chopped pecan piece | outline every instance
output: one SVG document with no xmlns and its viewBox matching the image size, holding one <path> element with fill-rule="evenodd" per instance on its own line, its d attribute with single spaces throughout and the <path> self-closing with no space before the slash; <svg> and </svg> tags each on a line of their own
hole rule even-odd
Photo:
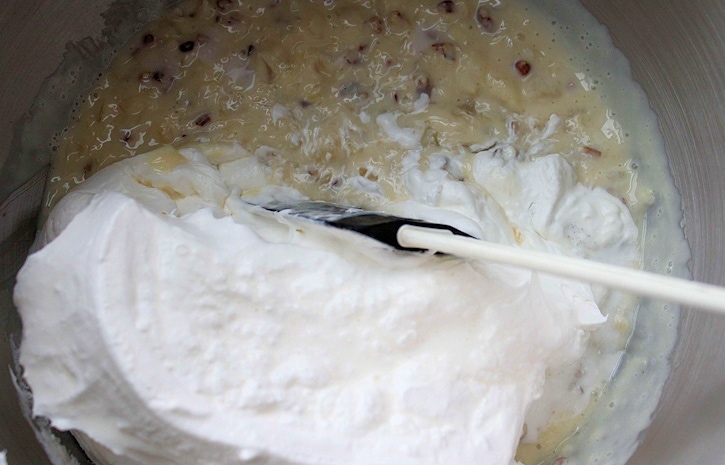
<svg viewBox="0 0 725 465">
<path fill-rule="evenodd" d="M 430 79 L 427 75 L 422 75 L 415 78 L 416 88 L 416 93 L 419 95 L 424 93 L 430 96 L 432 92 L 433 85 Z"/>
<path fill-rule="evenodd" d="M 475 17 L 477 24 L 482 31 L 489 34 L 495 33 L 497 29 L 496 25 L 492 17 L 486 8 L 482 6 L 477 9 Z"/>
<path fill-rule="evenodd" d="M 194 121 L 195 126 L 203 127 L 208 124 L 211 120 L 212 119 L 210 114 L 208 113 L 204 113 L 196 118 Z"/>
<path fill-rule="evenodd" d="M 444 58 L 451 61 L 456 59 L 456 52 L 454 44 L 447 42 L 440 42 L 438 43 L 434 43 L 431 47 L 437 52 L 442 54 Z"/>
<path fill-rule="evenodd" d="M 447 13 L 454 13 L 455 11 L 455 3 L 451 0 L 442 0 L 437 6 L 439 10 L 444 12 Z"/>
<path fill-rule="evenodd" d="M 232 4 L 232 0 L 216 0 L 216 5 L 217 9 L 221 12 L 225 12 L 231 5 Z"/>
<path fill-rule="evenodd" d="M 179 50 L 184 53 L 185 53 L 189 52 L 193 50 L 195 46 L 195 42 L 193 41 L 187 41 L 181 44 L 180 43 Z"/>
<path fill-rule="evenodd" d="M 518 71 L 521 76 L 527 76 L 531 71 L 531 66 L 527 61 L 523 60 L 517 60 L 514 65 L 515 69 Z"/>
<path fill-rule="evenodd" d="M 379 17 L 378 16 L 374 16 L 368 20 L 368 23 L 376 34 L 381 34 L 384 30 L 384 24 L 383 20 Z"/>
<path fill-rule="evenodd" d="M 589 155 L 596 157 L 600 157 L 603 153 L 601 151 L 589 146 L 584 146 L 584 152 L 588 154 Z"/>
</svg>

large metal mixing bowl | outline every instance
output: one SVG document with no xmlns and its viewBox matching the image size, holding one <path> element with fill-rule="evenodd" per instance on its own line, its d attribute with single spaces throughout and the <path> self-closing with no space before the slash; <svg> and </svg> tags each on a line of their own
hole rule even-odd
<svg viewBox="0 0 725 465">
<path fill-rule="evenodd" d="M 725 45 L 722 34 L 725 29 L 725 5 L 722 0 L 583 0 L 590 11 L 609 28 L 614 42 L 630 60 L 635 77 L 645 89 L 658 116 L 674 178 L 683 198 L 686 234 L 693 253 L 691 271 L 696 279 L 725 286 L 725 109 Z M 725 318 L 684 310 L 681 317 L 679 342 L 673 357 L 673 370 L 665 388 L 656 416 L 631 460 L 630 465 L 725 464 Z M 106 9 L 111 0 L 3 0 L 0 16 L 0 169 L 5 170 L 15 126 L 38 92 L 45 77 L 51 74 L 61 61 L 66 42 L 99 35 L 103 24 L 100 13 Z M 8 449 L 12 465 L 49 463 L 24 419 L 7 369 L 0 369 L 0 450 Z M 6 218 L 0 218 L 0 241 L 27 243 L 30 238 L 9 230 Z M 9 345 L 0 343 L 0 364 L 7 366 L 10 362 Z M 13 265 L 0 255 L 0 270 L 12 269 Z M 13 280 L 13 276 L 6 273 L 0 280 Z"/>
</svg>

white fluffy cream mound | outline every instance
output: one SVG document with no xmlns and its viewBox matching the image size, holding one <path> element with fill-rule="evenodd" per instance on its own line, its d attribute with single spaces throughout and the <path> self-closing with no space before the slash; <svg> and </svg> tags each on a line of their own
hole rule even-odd
<svg viewBox="0 0 725 465">
<path fill-rule="evenodd" d="M 276 215 L 264 215 L 240 201 L 246 185 L 258 199 L 296 195 L 288 189 L 256 189 L 272 178 L 253 157 L 210 164 L 217 152 L 166 148 L 109 166 L 68 195 L 55 210 L 42 235 L 43 248 L 31 255 L 19 275 L 14 297 L 25 326 L 21 362 L 34 395 L 34 414 L 48 416 L 56 428 L 77 430 L 96 445 L 95 452 L 109 463 L 171 465 L 213 464 L 453 465 L 510 465 L 529 405 L 540 395 L 546 373 L 575 362 L 582 354 L 588 331 L 603 320 L 588 285 L 510 268 L 446 257 L 396 252 L 365 238 Z M 517 229 L 524 246 L 577 255 L 600 255 L 620 263 L 636 258 L 637 229 L 618 199 L 576 183 L 571 168 L 556 154 L 530 161 L 498 160 L 493 153 L 477 153 L 474 167 L 495 175 L 476 174 L 477 184 L 459 181 L 431 162 L 425 170 L 411 153 L 404 175 L 410 199 L 385 206 L 390 211 L 451 223 L 487 239 L 514 244 Z"/>
</svg>

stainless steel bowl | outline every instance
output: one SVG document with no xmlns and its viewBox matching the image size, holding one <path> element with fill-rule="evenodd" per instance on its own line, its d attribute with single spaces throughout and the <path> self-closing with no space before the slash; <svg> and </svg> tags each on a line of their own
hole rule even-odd
<svg viewBox="0 0 725 465">
<path fill-rule="evenodd" d="M 721 0 L 583 0 L 584 5 L 609 29 L 615 45 L 629 58 L 634 76 L 646 91 L 658 116 L 672 172 L 682 195 L 686 235 L 692 251 L 691 270 L 695 279 L 725 286 L 725 102 L 725 6 Z M 673 368 L 651 426 L 643 433 L 640 445 L 628 465 L 725 464 L 725 318 L 684 309 L 681 316 L 679 341 L 672 359 Z M 27 170 L 11 170 L 18 174 L 13 179 L 1 174 L 11 172 L 8 160 L 17 126 L 39 91 L 43 82 L 61 63 L 66 43 L 88 37 L 99 37 L 103 26 L 102 14 L 112 0 L 4 0 L 0 15 L 0 110 L 0 202 L 5 201 L 8 193 L 28 179 L 43 160 L 24 159 Z M 8 369 L 0 371 L 0 450 L 8 449 L 10 464 L 50 464 L 22 414 Z M 11 229 L 9 217 L 1 217 L 0 225 L 0 282 L 4 283 L 0 298 L 0 309 L 7 305 L 20 250 L 24 250 L 32 239 L 31 228 Z M 31 225 L 35 205 L 14 204 L 12 212 L 28 212 L 24 220 L 12 224 Z M 9 345 L 1 343 L 0 354 L 4 366 L 11 363 Z M 94 54 L 93 42 L 85 42 L 86 53 Z M 7 316 L 0 312 L 0 322 L 5 325 Z"/>
</svg>

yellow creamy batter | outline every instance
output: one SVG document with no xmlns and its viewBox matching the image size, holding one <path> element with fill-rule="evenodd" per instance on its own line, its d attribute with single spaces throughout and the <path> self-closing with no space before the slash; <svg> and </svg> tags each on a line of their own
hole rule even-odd
<svg viewBox="0 0 725 465">
<path fill-rule="evenodd" d="M 401 194 L 395 182 L 401 154 L 399 148 L 387 142 L 375 120 L 380 113 L 400 111 L 399 125 L 423 131 L 423 155 L 442 148 L 472 152 L 518 134 L 517 150 L 526 150 L 526 138 L 533 130 L 541 130 L 553 113 L 565 122 L 548 152 L 560 152 L 575 165 L 584 184 L 603 185 L 625 198 L 629 187 L 622 132 L 584 72 L 572 68 L 567 49 L 550 37 L 543 21 L 531 10 L 511 2 L 496 4 L 455 1 L 413 3 L 403 1 L 251 2 L 191 0 L 183 3 L 167 16 L 147 26 L 117 58 L 85 101 L 74 125 L 62 136 L 51 181 L 48 207 L 56 203 L 65 192 L 105 166 L 163 144 L 181 146 L 202 142 L 236 142 L 277 170 L 280 177 L 312 198 L 331 199 L 353 193 L 338 191 L 340 177 L 360 174 L 380 182 L 388 198 Z M 424 92 L 431 98 L 425 113 L 409 114 Z M 354 198 L 350 201 L 365 204 L 368 199 Z"/>
</svg>

